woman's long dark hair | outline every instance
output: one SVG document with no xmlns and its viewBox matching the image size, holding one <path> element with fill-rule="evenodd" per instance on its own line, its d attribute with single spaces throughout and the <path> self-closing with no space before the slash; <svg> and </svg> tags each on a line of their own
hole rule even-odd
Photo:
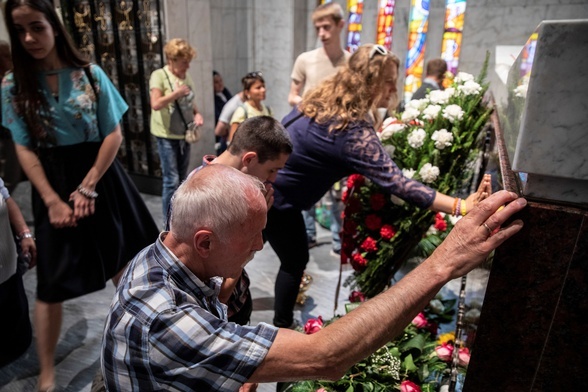
<svg viewBox="0 0 588 392">
<path fill-rule="evenodd" d="M 7 0 L 5 7 L 5 22 L 11 40 L 13 65 L 15 109 L 18 114 L 26 123 L 29 134 L 33 140 L 37 140 L 42 145 L 54 142 L 54 138 L 49 113 L 49 105 L 44 95 L 42 87 L 37 76 L 37 62 L 23 47 L 13 21 L 12 16 L 13 9 L 23 6 L 27 6 L 43 14 L 56 33 L 55 40 L 55 46 L 59 58 L 70 66 L 82 68 L 88 66 L 89 62 L 76 48 L 72 40 L 60 20 L 51 0 Z"/>
</svg>

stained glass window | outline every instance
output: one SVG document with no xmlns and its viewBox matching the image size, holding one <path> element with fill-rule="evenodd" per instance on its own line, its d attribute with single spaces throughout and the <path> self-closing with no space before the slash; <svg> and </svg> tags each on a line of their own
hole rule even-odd
<svg viewBox="0 0 588 392">
<path fill-rule="evenodd" d="M 408 50 L 406 62 L 406 74 L 404 90 L 404 101 L 407 102 L 411 99 L 412 95 L 420 86 L 423 73 L 425 48 L 426 44 L 426 38 L 428 27 L 429 5 L 429 0 L 411 0 L 411 6 L 409 19 Z"/>
<path fill-rule="evenodd" d="M 392 36 L 394 21 L 394 14 L 395 0 L 379 0 L 379 4 L 377 24 L 377 30 L 376 43 L 385 46 L 389 50 L 391 50 L 392 42 Z"/>
<path fill-rule="evenodd" d="M 359 47 L 360 43 L 361 34 L 362 28 L 363 0 L 348 0 L 348 12 L 349 16 L 348 23 L 348 32 L 347 45 L 346 49 L 352 53 Z"/>
</svg>

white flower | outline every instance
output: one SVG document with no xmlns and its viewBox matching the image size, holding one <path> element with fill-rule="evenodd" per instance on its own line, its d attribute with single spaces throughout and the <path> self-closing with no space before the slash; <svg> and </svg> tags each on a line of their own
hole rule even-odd
<svg viewBox="0 0 588 392">
<path fill-rule="evenodd" d="M 453 105 L 448 105 L 443 111 L 443 117 L 447 119 L 452 123 L 454 123 L 459 120 L 463 119 L 464 112 L 459 105 L 451 104 Z"/>
<path fill-rule="evenodd" d="M 412 169 L 402 169 L 402 174 L 403 172 L 404 177 L 411 179 L 412 179 L 416 171 Z"/>
<path fill-rule="evenodd" d="M 384 148 L 385 150 L 392 159 L 394 158 L 395 146 L 393 145 L 388 144 L 384 146 Z"/>
<path fill-rule="evenodd" d="M 429 101 L 433 104 L 447 104 L 449 100 L 450 97 L 445 90 L 432 90 L 428 95 Z"/>
<path fill-rule="evenodd" d="M 451 87 L 449 87 L 444 90 L 444 91 L 446 95 L 450 98 L 455 95 L 456 91 L 455 88 Z"/>
<path fill-rule="evenodd" d="M 474 80 L 474 76 L 468 73 L 462 72 L 458 72 L 458 73 L 454 79 L 454 82 L 458 84 L 467 82 L 468 81 L 472 81 Z"/>
<path fill-rule="evenodd" d="M 467 81 L 462 85 L 458 86 L 458 90 L 465 95 L 472 95 L 479 94 L 482 89 L 482 88 L 479 84 L 474 81 Z"/>
<path fill-rule="evenodd" d="M 462 218 L 461 214 L 460 216 L 449 215 L 449 219 L 452 225 L 455 226 L 455 224 Z"/>
<path fill-rule="evenodd" d="M 420 169 L 419 174 L 423 182 L 430 183 L 436 180 L 440 173 L 439 168 L 430 164 L 431 163 L 427 163 Z"/>
<path fill-rule="evenodd" d="M 452 145 L 453 137 L 452 133 L 446 130 L 447 129 L 442 129 L 440 130 L 434 131 L 431 137 L 431 139 L 435 141 L 435 147 L 440 150 L 442 150 L 446 147 L 448 147 Z"/>
<path fill-rule="evenodd" d="M 402 114 L 401 119 L 403 122 L 407 122 L 415 119 L 420 113 L 420 111 L 414 108 L 406 108 L 404 112 Z"/>
<path fill-rule="evenodd" d="M 416 149 L 422 147 L 424 143 L 426 137 L 426 133 L 423 128 L 419 128 L 414 130 L 408 135 L 408 142 L 410 146 Z"/>
<path fill-rule="evenodd" d="M 425 234 L 425 236 L 433 235 L 437 236 L 439 232 L 438 231 L 434 226 L 435 225 L 431 225 Z"/>
<path fill-rule="evenodd" d="M 522 84 L 514 89 L 515 96 L 517 97 L 526 98 L 527 94 L 528 86 L 527 84 Z"/>
<path fill-rule="evenodd" d="M 421 111 L 428 105 L 429 101 L 426 97 L 422 99 L 414 99 L 410 101 L 406 104 L 405 109 L 410 108 L 417 109 L 415 110 Z"/>
<path fill-rule="evenodd" d="M 433 104 L 428 106 L 423 110 L 423 118 L 431 120 L 436 118 L 441 110 L 441 106 Z"/>
</svg>

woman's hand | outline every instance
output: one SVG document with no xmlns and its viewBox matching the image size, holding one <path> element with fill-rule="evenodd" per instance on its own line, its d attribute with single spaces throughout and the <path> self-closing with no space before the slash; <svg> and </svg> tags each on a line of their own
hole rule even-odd
<svg viewBox="0 0 588 392">
<path fill-rule="evenodd" d="M 57 228 L 72 227 L 78 226 L 73 211 L 68 204 L 60 200 L 47 206 L 49 218 L 51 225 Z"/>
<path fill-rule="evenodd" d="M 185 97 L 189 95 L 191 90 L 189 86 L 185 84 L 183 84 L 178 81 L 176 81 L 175 86 L 175 90 L 171 93 L 176 95 L 176 99 L 179 99 Z"/>
<path fill-rule="evenodd" d="M 34 267 L 36 265 L 37 255 L 37 250 L 35 240 L 32 238 L 23 238 L 21 241 L 21 246 L 23 254 L 30 254 L 30 256 L 29 269 Z"/>
<path fill-rule="evenodd" d="M 193 119 L 195 125 L 198 126 L 202 126 L 203 124 L 203 118 L 201 114 L 199 113 L 195 113 Z"/>
<path fill-rule="evenodd" d="M 76 190 L 70 194 L 69 201 L 73 203 L 74 211 L 74 219 L 78 220 L 94 214 L 95 210 L 95 200 L 87 197 L 83 195 Z"/>
<path fill-rule="evenodd" d="M 484 174 L 483 178 L 476 192 L 468 196 L 466 200 L 465 199 L 466 205 L 466 211 L 471 211 L 478 203 L 487 198 L 492 194 L 491 181 L 491 174 Z"/>
</svg>

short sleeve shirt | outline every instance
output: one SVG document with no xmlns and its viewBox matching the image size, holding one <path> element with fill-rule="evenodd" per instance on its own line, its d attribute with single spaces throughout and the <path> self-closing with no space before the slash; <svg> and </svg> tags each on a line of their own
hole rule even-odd
<svg viewBox="0 0 588 392">
<path fill-rule="evenodd" d="M 330 76 L 334 75 L 339 67 L 345 64 L 351 55 L 348 51 L 344 51 L 342 56 L 334 62 L 331 62 L 324 49 L 321 47 L 314 50 L 300 54 L 296 59 L 291 76 L 291 79 L 304 84 L 302 94 L 317 86 L 322 81 Z"/>
<path fill-rule="evenodd" d="M 157 137 L 180 140 L 185 138 L 186 125 L 193 121 L 194 114 L 195 86 L 189 74 L 186 74 L 186 79 L 181 79 L 175 76 L 167 65 L 162 68 L 154 71 L 151 75 L 149 85 L 150 90 L 156 88 L 160 90 L 164 96 L 171 94 L 177 82 L 188 85 L 191 91 L 187 96 L 179 99 L 177 101 L 182 110 L 183 120 L 176 108 L 177 108 L 175 101 L 170 102 L 168 105 L 158 110 L 151 110 L 151 133 Z"/>
<path fill-rule="evenodd" d="M 219 117 L 219 121 L 229 124 L 232 117 L 234 113 L 239 106 L 243 104 L 243 102 L 239 94 L 236 94 L 224 105 Z"/>
<path fill-rule="evenodd" d="M 84 142 L 99 142 L 112 132 L 119 123 L 128 106 L 103 70 L 98 65 L 91 65 L 91 72 L 96 84 L 93 89 L 84 70 L 80 68 L 66 68 L 51 72 L 58 74 L 58 96 L 54 97 L 51 93 L 46 81 L 47 72 L 41 72 L 36 75 L 43 88 L 45 97 L 50 107 L 51 128 L 55 135 L 56 145 L 60 146 L 77 144 Z M 10 72 L 2 81 L 2 124 L 11 131 L 14 142 L 27 147 L 35 147 L 27 129 L 26 124 L 17 112 L 14 100 L 14 75 Z M 96 99 L 94 88 L 100 96 Z"/>
<path fill-rule="evenodd" d="M 118 287 L 106 322 L 102 348 L 102 368 L 108 390 L 125 391 L 237 391 L 251 376 L 264 359 L 277 335 L 278 328 L 264 323 L 254 326 L 240 326 L 226 320 L 226 307 L 218 301 L 221 278 L 213 278 L 207 283 L 200 280 L 164 245 L 163 240 L 168 233 L 163 231 L 156 243 L 140 252 L 130 263 Z"/>
<path fill-rule="evenodd" d="M 270 108 L 262 104 L 262 110 L 260 111 L 248 103 L 246 102 L 237 108 L 234 113 L 231 119 L 231 124 L 236 123 L 242 123 L 245 119 L 264 115 L 269 116 L 273 116 Z"/>
</svg>

